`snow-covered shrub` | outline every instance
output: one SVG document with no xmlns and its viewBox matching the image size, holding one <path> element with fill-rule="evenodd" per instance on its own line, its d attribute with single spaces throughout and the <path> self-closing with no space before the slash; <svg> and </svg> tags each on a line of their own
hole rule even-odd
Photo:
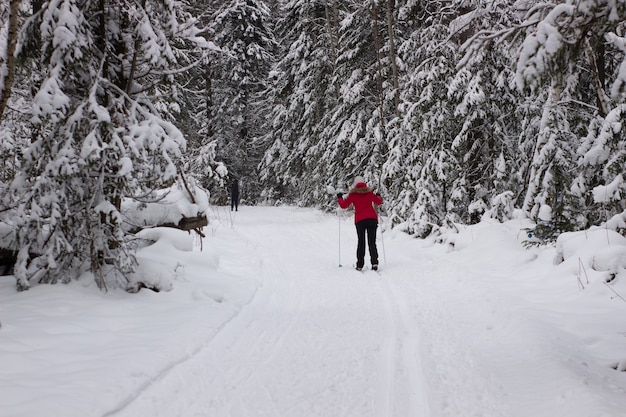
<svg viewBox="0 0 626 417">
<path fill-rule="evenodd" d="M 497 219 L 501 223 L 513 218 L 514 208 L 513 200 L 514 196 L 513 191 L 506 191 L 493 197 L 491 203 L 491 208 L 485 212 L 485 217 Z"/>
<path fill-rule="evenodd" d="M 624 236 L 626 236 L 626 210 L 621 213 L 617 214 L 610 219 L 606 223 L 606 227 L 619 233 Z"/>
<path fill-rule="evenodd" d="M 468 213 L 473 223 L 477 223 L 482 216 L 487 210 L 488 208 L 486 204 L 482 199 L 478 199 L 470 204 L 468 207 Z"/>
</svg>

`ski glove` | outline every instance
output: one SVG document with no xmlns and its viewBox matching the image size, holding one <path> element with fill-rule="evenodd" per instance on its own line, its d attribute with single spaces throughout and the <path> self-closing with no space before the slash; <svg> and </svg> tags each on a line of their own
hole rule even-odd
<svg viewBox="0 0 626 417">
<path fill-rule="evenodd" d="M 337 198 L 343 198 L 343 194 L 341 193 L 337 193 Z"/>
</svg>

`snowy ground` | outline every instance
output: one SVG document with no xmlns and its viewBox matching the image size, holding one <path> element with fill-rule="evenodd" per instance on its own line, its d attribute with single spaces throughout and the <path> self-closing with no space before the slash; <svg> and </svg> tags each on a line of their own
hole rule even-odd
<svg viewBox="0 0 626 417">
<path fill-rule="evenodd" d="M 594 233 L 573 235 L 559 246 L 566 262 L 554 266 L 555 248 L 524 250 L 519 243 L 525 236 L 521 220 L 504 224 L 482 223 L 447 237 L 447 244 L 412 239 L 401 233 L 387 230 L 379 241 L 382 273 L 353 271 L 355 235 L 351 217 L 297 208 L 242 207 L 236 214 L 216 208 L 200 253 L 197 240 L 193 251 L 183 251 L 184 245 L 167 245 L 186 236 L 170 237 L 142 251 L 144 272 L 173 278 L 173 291 L 157 293 L 144 290 L 139 293 L 101 292 L 88 279 L 67 285 L 36 286 L 26 293 L 15 293 L 12 278 L 0 278 L 0 417 L 227 417 L 262 416 L 285 417 L 626 417 L 626 320 L 626 292 L 626 240 L 604 231 L 610 245 L 593 240 Z"/>
</svg>

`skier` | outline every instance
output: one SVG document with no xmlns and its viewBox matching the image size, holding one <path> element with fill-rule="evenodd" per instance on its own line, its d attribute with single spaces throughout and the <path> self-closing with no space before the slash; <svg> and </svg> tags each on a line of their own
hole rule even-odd
<svg viewBox="0 0 626 417">
<path fill-rule="evenodd" d="M 356 176 L 353 187 L 345 200 L 342 193 L 337 193 L 338 203 L 342 209 L 347 209 L 350 205 L 354 205 L 355 213 L 355 222 L 358 240 L 357 251 L 357 260 L 356 269 L 361 271 L 364 266 L 365 250 L 365 236 L 367 232 L 367 240 L 372 268 L 374 270 L 378 270 L 378 254 L 376 244 L 376 232 L 378 224 L 378 217 L 374 206 L 378 206 L 382 204 L 383 200 L 379 193 L 374 193 L 372 189 L 368 187 L 362 176 Z"/>
<path fill-rule="evenodd" d="M 234 211 L 238 211 L 239 197 L 239 187 L 238 180 L 234 179 L 232 183 L 230 191 L 231 191 L 231 211 L 236 210 Z"/>
</svg>

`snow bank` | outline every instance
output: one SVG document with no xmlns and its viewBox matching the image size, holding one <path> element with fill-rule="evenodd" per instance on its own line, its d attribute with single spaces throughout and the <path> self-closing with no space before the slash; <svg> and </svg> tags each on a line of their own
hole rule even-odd
<svg viewBox="0 0 626 417">
<path fill-rule="evenodd" d="M 157 243 L 152 249 L 156 249 L 163 250 L 169 253 L 171 249 L 187 252 L 193 250 L 193 242 L 188 233 L 177 229 L 162 227 L 160 228 L 145 229 L 135 234 L 138 238 L 143 239 Z"/>
<path fill-rule="evenodd" d="M 180 275 L 184 267 L 178 260 L 183 257 L 183 252 L 191 252 L 193 248 L 193 238 L 188 232 L 173 228 L 161 227 L 162 228 L 145 229 L 137 233 L 137 237 L 150 244 L 138 250 L 136 256 L 139 264 L 136 270 L 129 278 L 132 284 L 131 289 L 139 290 L 143 286 L 153 289 L 169 291 L 173 288 L 174 282 Z M 207 256 L 205 263 L 208 268 L 216 269 L 217 261 Z M 169 254 L 165 258 L 164 254 Z"/>
<path fill-rule="evenodd" d="M 564 261 L 554 265 L 555 246 L 523 247 L 529 220 L 514 220 L 503 223 L 490 220 L 444 232 L 441 246 L 433 236 L 427 240 L 414 239 L 396 229 L 379 234 L 383 262 L 381 273 L 359 273 L 346 266 L 353 261 L 356 242 L 352 216 L 327 215 L 311 209 L 249 207 L 231 214 L 230 227 L 217 227 L 203 242 L 204 253 L 189 247 L 189 235 L 177 229 L 157 228 L 143 231 L 137 236 L 150 245 L 140 248 L 140 274 L 176 283 L 173 291 L 157 293 L 145 290 L 133 295 L 117 290 L 102 293 L 91 278 L 56 286 L 38 286 L 19 294 L 9 277 L 0 277 L 0 415 L 14 417 L 51 416 L 78 417 L 270 415 L 301 416 L 347 414 L 362 417 L 399 416 L 622 417 L 626 400 L 626 348 L 625 328 L 626 306 L 610 289 L 626 295 L 626 273 L 617 253 L 624 247 L 624 238 L 601 230 L 566 235 L 558 242 Z M 616 266 L 619 272 L 610 284 L 600 279 L 587 290 L 578 289 L 566 265 L 582 256 L 598 269 Z"/>
<path fill-rule="evenodd" d="M 510 263 L 518 264 L 533 259 L 536 255 L 532 252 L 525 249 L 522 245 L 526 235 L 522 230 L 532 226 L 532 221 L 525 219 L 508 221 L 503 223 L 485 216 L 482 221 L 477 224 L 469 226 L 457 225 L 458 231 L 448 230 L 440 241 L 446 244 L 451 251 L 463 251 L 469 254 L 473 254 L 477 262 L 485 262 L 485 256 L 490 257 L 490 262 L 505 264 Z"/>
<path fill-rule="evenodd" d="M 235 276 L 220 267 L 221 246 L 229 244 L 222 239 L 207 240 L 201 252 L 187 232 L 171 228 L 156 228 L 138 233 L 149 245 L 138 250 L 139 267 L 136 275 L 142 279 L 175 284 L 173 291 L 128 293 L 120 289 L 101 291 L 91 277 L 85 276 L 66 285 L 38 285 L 25 292 L 16 292 L 13 276 L 0 276 L 0 416 L 22 417 L 43 416 L 95 416 L 113 415 L 116 408 L 133 400 L 139 391 L 149 386 L 162 375 L 194 355 L 249 301 L 256 291 L 255 267 L 244 268 L 253 260 L 243 259 L 239 263 L 242 274 Z"/>
<path fill-rule="evenodd" d="M 608 229 L 595 228 L 586 231 L 563 233 L 557 239 L 554 263 L 558 265 L 560 270 L 566 271 L 579 277 L 579 283 L 583 286 L 595 277 L 604 278 L 607 283 L 618 273 L 626 268 L 626 239 L 618 233 Z"/>
</svg>

